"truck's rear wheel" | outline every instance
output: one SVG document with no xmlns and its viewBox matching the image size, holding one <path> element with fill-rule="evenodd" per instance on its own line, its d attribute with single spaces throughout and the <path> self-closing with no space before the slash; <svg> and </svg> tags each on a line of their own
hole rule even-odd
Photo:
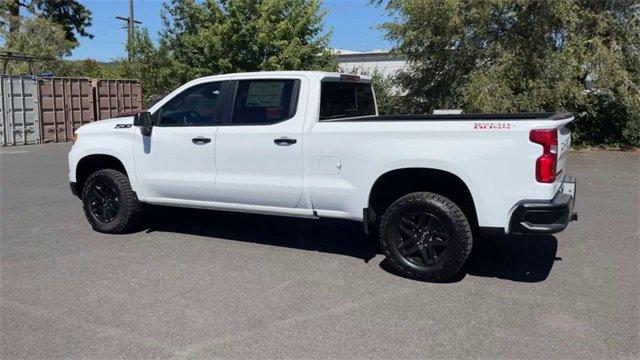
<svg viewBox="0 0 640 360">
<path fill-rule="evenodd" d="M 432 281 L 440 281 L 448 279 L 458 273 L 469 256 L 472 246 L 472 234 L 470 225 L 464 213 L 457 205 L 447 198 L 437 194 L 426 192 L 416 192 L 404 196 L 393 203 L 387 210 L 381 221 L 380 230 L 381 247 L 392 266 L 403 275 L 414 279 Z"/>
<path fill-rule="evenodd" d="M 88 177 L 84 183 L 82 193 L 83 208 L 85 215 L 93 229 L 100 232 L 109 233 L 123 233 L 129 231 L 135 224 L 138 218 L 139 212 L 139 204 L 136 196 L 132 189 L 127 176 L 116 170 L 110 169 L 104 169 L 95 172 Z"/>
</svg>

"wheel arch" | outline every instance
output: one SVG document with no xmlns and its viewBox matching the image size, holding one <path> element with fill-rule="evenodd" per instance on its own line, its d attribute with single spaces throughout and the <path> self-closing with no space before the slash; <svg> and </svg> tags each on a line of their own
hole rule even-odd
<svg viewBox="0 0 640 360">
<path fill-rule="evenodd" d="M 420 167 L 404 167 L 387 171 L 376 179 L 370 189 L 368 199 L 368 207 L 365 211 L 365 223 L 372 222 L 383 215 L 387 208 L 397 199 L 410 193 L 421 191 L 433 192 L 449 198 L 462 209 L 473 227 L 478 227 L 477 203 L 472 194 L 469 186 L 460 176 L 448 171 L 434 168 Z"/>
<path fill-rule="evenodd" d="M 78 162 L 75 169 L 76 188 L 80 189 L 80 197 L 82 192 L 81 190 L 87 178 L 93 173 L 99 170 L 106 169 L 111 169 L 120 171 L 131 180 L 130 176 L 123 162 L 115 156 L 107 154 L 100 153 L 96 154 L 92 154 L 82 157 Z"/>
</svg>

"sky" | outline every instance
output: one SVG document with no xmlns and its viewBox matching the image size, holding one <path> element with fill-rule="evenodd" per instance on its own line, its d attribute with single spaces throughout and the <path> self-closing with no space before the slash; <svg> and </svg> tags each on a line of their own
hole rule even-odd
<svg viewBox="0 0 640 360">
<path fill-rule="evenodd" d="M 358 51 L 367 51 L 377 49 L 391 49 L 391 44 L 382 38 L 384 33 L 376 27 L 388 19 L 383 8 L 368 4 L 368 0 L 324 0 L 324 7 L 329 11 L 325 20 L 325 30 L 334 29 L 330 47 Z M 92 58 L 101 61 L 108 61 L 125 56 L 126 31 L 125 22 L 115 19 L 115 16 L 128 16 L 128 0 L 81 0 L 80 2 L 92 11 L 93 25 L 87 30 L 94 35 L 94 39 L 80 38 L 80 46 L 75 49 L 69 59 L 76 59 Z M 156 39 L 161 26 L 160 13 L 162 0 L 134 0 L 134 17 L 143 22 L 142 26 L 147 27 L 152 37 Z"/>
</svg>

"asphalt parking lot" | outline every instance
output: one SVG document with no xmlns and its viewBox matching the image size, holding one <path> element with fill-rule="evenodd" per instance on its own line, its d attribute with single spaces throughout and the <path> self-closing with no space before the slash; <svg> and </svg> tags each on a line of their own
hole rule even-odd
<svg viewBox="0 0 640 360">
<path fill-rule="evenodd" d="M 466 274 L 449 283 L 432 284 L 408 280 L 390 273 L 375 245 L 363 235 L 358 224 L 200 211 L 159 209 L 153 212 L 145 227 L 130 235 L 104 235 L 92 231 L 82 215 L 80 202 L 68 190 L 66 155 L 69 144 L 54 144 L 0 149 L 0 321 L 2 359 L 85 358 L 443 358 L 639 358 L 640 247 L 639 152 L 582 152 L 570 154 L 570 172 L 578 177 L 578 221 L 556 236 L 482 239 L 476 243 Z"/>
</svg>

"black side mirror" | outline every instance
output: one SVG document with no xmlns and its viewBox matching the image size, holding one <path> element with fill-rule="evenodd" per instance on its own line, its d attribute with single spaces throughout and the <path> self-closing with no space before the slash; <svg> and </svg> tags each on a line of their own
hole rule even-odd
<svg viewBox="0 0 640 360">
<path fill-rule="evenodd" d="M 150 136 L 152 132 L 153 124 L 150 112 L 139 112 L 134 117 L 133 125 L 140 127 L 142 136 Z"/>
</svg>

